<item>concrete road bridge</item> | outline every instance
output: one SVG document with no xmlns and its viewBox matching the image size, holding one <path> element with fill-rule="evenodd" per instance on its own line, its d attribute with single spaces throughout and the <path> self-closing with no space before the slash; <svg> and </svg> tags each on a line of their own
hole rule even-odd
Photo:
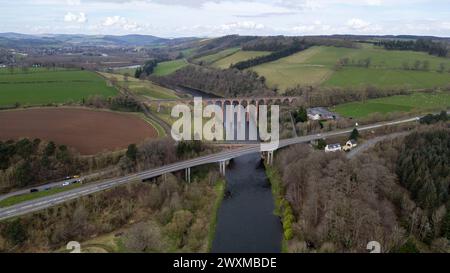
<svg viewBox="0 0 450 273">
<path fill-rule="evenodd" d="M 185 171 L 187 181 L 190 181 L 191 168 L 198 166 L 215 163 L 219 163 L 220 173 L 225 176 L 226 167 L 229 160 L 245 155 L 253 153 L 261 153 L 269 165 L 272 163 L 275 150 L 262 152 L 259 144 L 251 144 L 245 145 L 239 148 L 225 151 L 167 165 L 122 177 L 109 179 L 96 183 L 88 184 L 81 187 L 63 192 L 53 195 L 25 202 L 8 207 L 0 209 L 0 220 L 19 216 L 28 213 L 36 211 L 60 204 L 77 198 L 113 188 L 121 185 L 135 181 L 141 181 L 161 176 L 165 176 L 168 173 L 180 171 Z M 354 128 L 334 131 L 321 134 L 304 136 L 281 140 L 278 146 L 278 149 L 292 145 L 309 142 L 320 139 L 349 134 Z M 358 128 L 359 131 L 366 131 L 387 126 L 391 126 L 418 121 L 420 117 L 415 117 L 389 122 L 383 122 L 371 125 L 363 126 Z"/>
</svg>

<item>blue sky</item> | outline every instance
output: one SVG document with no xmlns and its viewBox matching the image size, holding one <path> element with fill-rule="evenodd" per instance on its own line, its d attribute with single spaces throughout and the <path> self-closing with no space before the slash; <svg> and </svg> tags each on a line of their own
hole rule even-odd
<svg viewBox="0 0 450 273">
<path fill-rule="evenodd" d="M 443 36 L 450 37 L 450 0 L 292 0 L 170 0 L 20 0 L 12 1 L 0 0 L 0 32 L 16 32 L 34 34 L 52 33 L 83 34 L 147 34 L 165 37 L 175 37 L 190 36 L 211 37 L 229 34 L 254 35 L 308 35 L 331 34 L 407 34 Z"/>
</svg>

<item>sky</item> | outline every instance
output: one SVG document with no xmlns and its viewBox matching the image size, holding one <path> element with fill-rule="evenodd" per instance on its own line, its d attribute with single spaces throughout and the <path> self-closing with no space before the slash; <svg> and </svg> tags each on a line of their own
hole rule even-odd
<svg viewBox="0 0 450 273">
<path fill-rule="evenodd" d="M 215 37 L 229 34 L 252 35 L 315 35 L 344 34 L 399 35 L 406 34 L 450 37 L 450 0 L 278 0 L 122 0 L 16 0 L 12 1 L 0 0 L 0 32 L 14 32 L 30 34 L 109 34 L 113 35 L 136 34 L 144 34 L 162 37 Z"/>
</svg>

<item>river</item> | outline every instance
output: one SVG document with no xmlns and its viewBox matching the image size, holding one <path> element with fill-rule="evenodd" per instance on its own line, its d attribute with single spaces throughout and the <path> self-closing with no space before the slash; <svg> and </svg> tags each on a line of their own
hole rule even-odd
<svg viewBox="0 0 450 273">
<path fill-rule="evenodd" d="M 279 218 L 273 214 L 275 208 L 271 188 L 259 153 L 235 158 L 226 171 L 227 193 L 218 211 L 215 237 L 212 246 L 211 252 L 216 253 L 277 253 L 281 252 L 282 233 L 282 226 Z M 200 96 L 204 98 L 216 98 L 217 96 L 194 89 L 183 87 L 178 87 L 177 91 L 189 94 L 193 96 Z M 250 123 L 246 121 L 246 140 L 249 138 L 248 132 Z M 237 115 L 235 115 L 235 137 L 237 137 Z M 225 128 L 227 123 L 225 118 Z"/>
<path fill-rule="evenodd" d="M 269 181 L 266 176 L 264 168 L 259 154 L 252 154 L 235 159 L 227 169 L 226 178 L 227 184 L 226 195 L 219 209 L 215 236 L 212 247 L 212 253 L 277 253 L 281 252 L 282 230 L 282 226 L 279 218 L 273 214 L 274 210 L 274 202 Z"/>
</svg>

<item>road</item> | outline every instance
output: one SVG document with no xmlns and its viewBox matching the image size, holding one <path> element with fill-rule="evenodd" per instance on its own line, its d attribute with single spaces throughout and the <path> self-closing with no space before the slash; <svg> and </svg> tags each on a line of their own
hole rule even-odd
<svg viewBox="0 0 450 273">
<path fill-rule="evenodd" d="M 411 133 L 409 132 L 398 132 L 400 133 L 395 133 L 388 135 L 376 137 L 372 139 L 370 139 L 362 144 L 358 146 L 349 152 L 346 155 L 348 159 L 354 158 L 357 155 L 369 149 L 374 146 L 378 143 L 385 140 L 392 139 L 399 137 L 405 136 Z"/>
<path fill-rule="evenodd" d="M 88 184 L 81 187 L 38 199 L 28 201 L 5 208 L 0 209 L 0 220 L 6 219 L 37 211 L 53 206 L 84 196 L 119 186 L 131 182 L 157 177 L 167 173 L 174 172 L 197 166 L 226 161 L 235 158 L 245 155 L 260 152 L 260 145 L 252 144 L 240 148 L 200 157 L 194 159 L 183 161 L 153 169 L 119 178 L 111 179 L 96 183 Z M 349 134 L 354 128 L 341 130 L 326 133 L 293 138 L 280 141 L 279 146 L 281 148 L 296 144 L 305 143 L 315 140 Z M 391 122 L 384 122 L 372 125 L 358 127 L 358 131 L 366 131 L 386 126 L 390 126 L 417 121 L 420 118 L 416 118 L 404 119 Z"/>
<path fill-rule="evenodd" d="M 68 182 L 70 183 L 75 182 L 80 179 L 83 180 L 91 179 L 97 177 L 108 174 L 109 173 L 113 171 L 114 170 L 109 170 L 111 171 L 103 171 L 84 176 L 79 178 L 75 178 L 63 180 L 56 182 L 49 183 L 41 185 L 12 192 L 1 195 L 0 196 L 0 201 L 14 196 L 30 193 L 31 189 L 36 189 L 39 191 L 44 191 L 48 189 L 51 189 L 61 187 L 64 182 Z"/>
</svg>

